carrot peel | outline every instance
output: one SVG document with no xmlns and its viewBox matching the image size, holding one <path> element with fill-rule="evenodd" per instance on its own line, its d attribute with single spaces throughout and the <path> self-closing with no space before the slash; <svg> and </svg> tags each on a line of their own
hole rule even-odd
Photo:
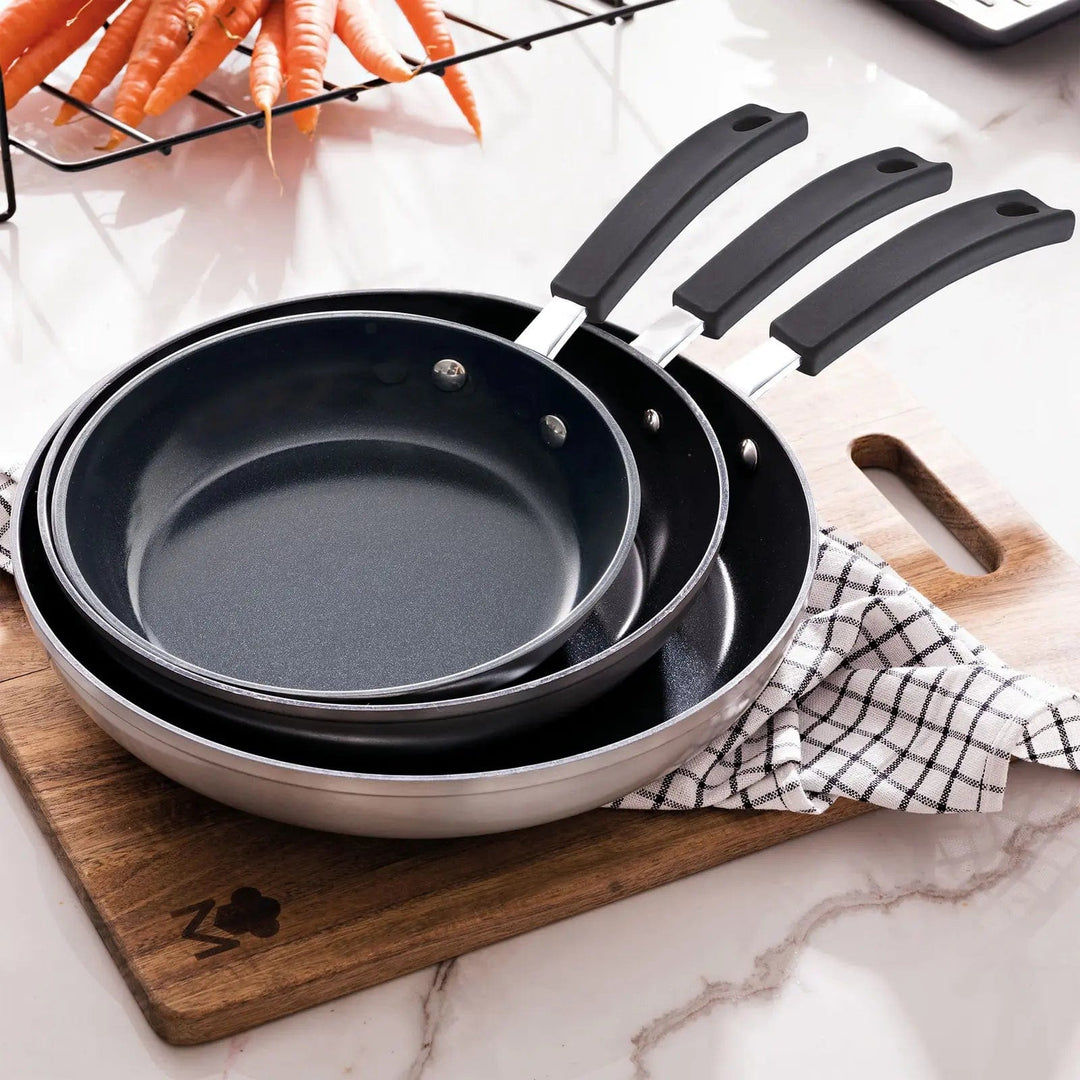
<svg viewBox="0 0 1080 1080">
<path fill-rule="evenodd" d="M 194 34 L 205 18 L 216 9 L 218 0 L 186 0 L 184 16 L 189 36 Z"/>
<path fill-rule="evenodd" d="M 429 59 L 434 62 L 454 56 L 455 48 L 448 21 L 437 0 L 396 0 L 424 48 Z M 442 78 L 452 98 L 470 125 L 478 140 L 482 140 L 482 126 L 475 99 L 464 72 L 457 66 L 443 68 Z"/>
<path fill-rule="evenodd" d="M 288 0 L 286 7 L 286 59 L 288 74 L 287 88 L 289 100 L 293 102 L 316 96 L 324 91 L 323 78 L 338 5 L 336 0 Z M 303 133 L 312 135 L 318 122 L 319 106 L 315 106 L 293 112 L 294 122 Z"/>
<path fill-rule="evenodd" d="M 266 132 L 266 150 L 273 174 L 277 176 L 272 149 L 272 108 L 279 98 L 284 84 L 285 70 L 286 40 L 283 0 L 272 0 L 270 5 L 263 17 L 252 53 L 249 76 L 251 96 L 254 104 L 263 113 Z"/>
<path fill-rule="evenodd" d="M 129 58 L 143 20 L 149 7 L 150 0 L 132 0 L 111 24 L 89 57 L 82 71 L 69 90 L 70 95 L 86 103 L 92 103 L 97 97 L 117 76 Z M 68 123 L 78 112 L 77 106 L 64 102 L 53 123 L 59 126 Z"/>
</svg>

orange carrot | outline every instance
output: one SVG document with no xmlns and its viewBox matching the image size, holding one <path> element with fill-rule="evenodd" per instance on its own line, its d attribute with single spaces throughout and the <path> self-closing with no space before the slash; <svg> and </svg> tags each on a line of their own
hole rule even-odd
<svg viewBox="0 0 1080 1080">
<path fill-rule="evenodd" d="M 288 81 L 287 88 L 289 101 L 299 101 L 324 92 L 323 77 L 337 9 L 337 0 L 286 0 L 286 29 Z M 293 115 L 298 128 L 307 135 L 314 132 L 318 118 L 318 106 L 297 111 Z"/>
<path fill-rule="evenodd" d="M 283 0 L 272 0 L 262 20 L 252 54 L 249 75 L 251 97 L 256 107 L 265 114 L 267 153 L 272 169 L 276 173 L 272 150 L 272 109 L 281 93 L 285 77 L 286 36 Z"/>
<path fill-rule="evenodd" d="M 213 17 L 205 19 L 192 38 L 188 46 L 162 77 L 146 102 L 145 110 L 148 115 L 159 116 L 189 93 L 218 68 L 223 61 L 247 35 L 269 6 L 269 0 L 224 0 L 218 12 Z"/>
<path fill-rule="evenodd" d="M 375 11 L 368 0 L 339 0 L 334 30 L 360 64 L 373 74 L 390 82 L 403 82 L 413 78 L 414 71 L 404 61 L 391 44 Z"/>
<path fill-rule="evenodd" d="M 399 6 L 425 49 L 430 60 L 437 61 L 454 55 L 455 48 L 446 17 L 436 0 L 397 0 Z M 475 99 L 462 68 L 455 66 L 445 69 L 444 81 L 453 99 L 469 123 L 478 139 L 482 139 L 482 127 Z"/>
<path fill-rule="evenodd" d="M 151 0 L 132 0 L 109 27 L 89 57 L 82 71 L 69 90 L 71 95 L 86 103 L 92 103 L 120 72 L 130 55 Z M 57 126 L 67 124 L 79 110 L 73 105 L 64 102 L 54 122 Z"/>
<path fill-rule="evenodd" d="M 130 127 L 137 127 L 144 117 L 148 100 L 158 82 L 184 49 L 188 41 L 184 12 L 185 0 L 152 0 L 137 37 L 125 73 L 118 90 L 113 116 Z M 121 132 L 114 132 L 105 149 L 115 148 L 125 137 Z"/>
<path fill-rule="evenodd" d="M 186 0 L 185 11 L 185 21 L 188 29 L 189 35 L 193 35 L 206 17 L 214 12 L 218 5 L 218 0 Z"/>
<path fill-rule="evenodd" d="M 0 71 L 6 72 L 13 62 L 27 49 L 51 31 L 62 25 L 76 14 L 86 0 L 12 0 L 0 12 Z"/>
<path fill-rule="evenodd" d="M 40 39 L 19 57 L 5 77 L 5 90 L 8 109 L 12 107 L 75 51 L 89 40 L 107 18 L 119 7 L 122 0 L 89 0 L 76 17 Z"/>
</svg>

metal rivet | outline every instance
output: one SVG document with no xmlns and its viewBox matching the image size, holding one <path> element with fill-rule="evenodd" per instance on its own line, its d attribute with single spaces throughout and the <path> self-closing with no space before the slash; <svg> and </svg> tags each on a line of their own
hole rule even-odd
<svg viewBox="0 0 1080 1080">
<path fill-rule="evenodd" d="M 553 449 L 561 448 L 565 444 L 567 437 L 567 427 L 561 418 L 553 414 L 549 414 L 542 417 L 540 428 L 542 441 L 549 447 Z"/>
<path fill-rule="evenodd" d="M 444 391 L 455 391 L 464 386 L 467 378 L 467 371 L 461 363 L 453 359 L 442 359 L 433 366 L 433 381 L 438 388 Z"/>
<path fill-rule="evenodd" d="M 756 444 L 752 439 L 746 438 L 740 444 L 740 455 L 744 465 L 750 471 L 754 471 L 757 467 L 759 459 L 758 449 Z"/>
<path fill-rule="evenodd" d="M 643 420 L 646 431 L 654 435 L 660 432 L 662 424 L 662 418 L 659 412 L 651 408 L 645 411 Z"/>
</svg>

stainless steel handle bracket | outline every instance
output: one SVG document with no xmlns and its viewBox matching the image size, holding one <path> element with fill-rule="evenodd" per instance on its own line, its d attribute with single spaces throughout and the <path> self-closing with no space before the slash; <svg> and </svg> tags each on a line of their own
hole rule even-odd
<svg viewBox="0 0 1080 1080">
<path fill-rule="evenodd" d="M 720 373 L 720 378 L 735 391 L 752 400 L 759 398 L 789 374 L 798 369 L 801 359 L 798 353 L 774 338 L 770 338 Z"/>
<path fill-rule="evenodd" d="M 704 331 L 704 322 L 695 316 L 679 308 L 673 308 L 656 320 L 632 342 L 631 347 L 663 368 L 691 341 L 698 337 Z"/>
<path fill-rule="evenodd" d="M 515 340 L 517 344 L 547 357 L 553 359 L 573 334 L 585 321 L 588 312 L 583 306 L 559 297 L 553 297 Z"/>
</svg>

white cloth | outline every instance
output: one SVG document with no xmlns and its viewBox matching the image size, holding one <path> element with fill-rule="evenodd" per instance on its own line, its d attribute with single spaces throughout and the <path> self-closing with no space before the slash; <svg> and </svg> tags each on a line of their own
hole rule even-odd
<svg viewBox="0 0 1080 1080">
<path fill-rule="evenodd" d="M 818 564 L 805 618 L 786 657 L 760 697 L 717 745 L 711 745 L 651 785 L 612 804 L 620 809 L 757 808 L 820 814 L 840 795 L 894 809 L 928 813 L 994 811 L 1000 808 L 1012 756 L 1063 768 L 1080 769 L 1080 697 L 1010 668 L 907 583 L 868 548 L 830 528 L 822 532 Z M 9 515 L 19 469 L 0 470 L 0 569 L 10 571 Z"/>
<path fill-rule="evenodd" d="M 21 474 L 21 466 L 12 466 L 5 469 L 0 468 L 0 571 L 12 572 L 9 532 L 12 501 L 18 480 Z"/>
<path fill-rule="evenodd" d="M 1000 808 L 1011 757 L 1076 770 L 1080 753 L 1080 699 L 1073 693 L 1013 670 L 907 583 L 870 549 L 830 528 L 822 532 L 818 566 L 808 601 L 808 615 L 781 665 L 763 693 L 725 737 L 646 788 L 619 799 L 615 806 L 626 809 L 749 808 L 821 813 L 839 796 L 895 809 L 927 813 L 994 811 Z"/>
</svg>

